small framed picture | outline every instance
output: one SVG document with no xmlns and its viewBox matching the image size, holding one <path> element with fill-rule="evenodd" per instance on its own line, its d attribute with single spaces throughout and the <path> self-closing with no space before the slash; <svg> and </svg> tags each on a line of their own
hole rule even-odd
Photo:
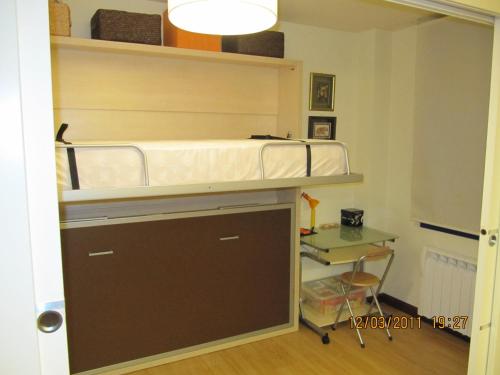
<svg viewBox="0 0 500 375">
<path fill-rule="evenodd" d="M 318 73 L 311 73 L 310 80 L 310 98 L 309 109 L 312 111 L 334 111 L 335 84 L 335 75 L 326 74 Z"/>
<path fill-rule="evenodd" d="M 315 139 L 334 140 L 336 136 L 336 117 L 327 117 L 309 116 L 308 127 L 308 138 Z"/>
</svg>

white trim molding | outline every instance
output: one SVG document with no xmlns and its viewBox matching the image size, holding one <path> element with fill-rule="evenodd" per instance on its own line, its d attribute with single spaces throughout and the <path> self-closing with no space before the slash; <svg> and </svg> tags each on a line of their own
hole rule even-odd
<svg viewBox="0 0 500 375">
<path fill-rule="evenodd" d="M 465 19 L 471 21 L 489 25 L 494 25 L 495 20 L 495 16 L 486 12 L 470 8 L 465 5 L 459 5 L 461 4 L 454 5 L 446 1 L 424 0 L 384 0 L 386 1 L 398 4 L 404 5 L 429 11 Z"/>
</svg>

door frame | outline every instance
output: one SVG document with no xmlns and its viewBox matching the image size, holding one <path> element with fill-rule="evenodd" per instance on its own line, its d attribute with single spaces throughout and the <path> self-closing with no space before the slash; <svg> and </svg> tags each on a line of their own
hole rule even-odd
<svg viewBox="0 0 500 375">
<path fill-rule="evenodd" d="M 476 293 L 487 294 L 484 298 L 476 301 L 474 313 L 476 315 L 476 308 L 481 316 L 473 325 L 473 330 L 476 334 L 476 342 L 471 341 L 471 353 L 469 363 L 469 374 L 478 373 L 484 369 L 486 374 L 498 374 L 500 370 L 500 346 L 498 342 L 500 335 L 500 256 L 498 256 L 500 245 L 498 240 L 500 223 L 500 67 L 500 17 L 496 17 L 495 24 L 490 99 L 490 104 L 483 195 L 483 201 L 481 225 L 480 252 L 484 266 L 487 270 L 482 279 L 486 278 L 489 270 L 490 279 L 483 280 L 483 285 L 476 285 Z M 487 331 L 489 338 L 487 347 L 486 338 L 482 337 L 483 331 Z M 493 236 L 497 236 L 496 244 L 490 242 Z M 478 275 L 480 270 L 478 266 Z"/>
<path fill-rule="evenodd" d="M 37 329 L 37 319 L 40 313 L 49 309 L 58 312 L 64 318 L 64 297 L 59 228 L 58 202 L 54 147 L 52 90 L 48 4 L 47 0 L 2 0 L 0 13 L 2 49 L 3 55 L 1 72 L 2 116 L 4 127 L 3 146 L 0 150 L 2 181 L 2 220 L 7 233 L 2 236 L 2 249 L 8 249 L 2 260 L 2 277 L 9 277 L 2 284 L 2 301 L 9 301 L 2 312 L 12 332 L 13 341 L 2 347 L 2 355 L 6 349 L 10 357 L 1 363 L 2 373 L 23 374 L 60 375 L 69 373 L 65 323 L 54 333 L 44 333 Z M 23 341 L 14 346 L 21 331 Z M 16 298 L 7 298 L 14 293 Z"/>
<path fill-rule="evenodd" d="M 39 350 L 36 329 L 33 323 L 36 319 L 34 308 L 34 290 L 32 268 L 31 248 L 29 238 L 28 201 L 27 200 L 24 149 L 23 145 L 21 96 L 19 80 L 19 62 L 17 37 L 16 4 L 15 0 L 0 1 L 0 42 L 2 46 L 2 60 L 0 72 L 0 105 L 2 116 L 2 147 L 0 147 L 0 174 L 3 185 L 0 197 L 2 238 L 0 270 L 0 300 L 5 304 L 0 311 L 0 320 L 5 323 L 2 335 L 2 349 L 0 353 L 0 372 L 11 374 L 40 374 Z"/>
<path fill-rule="evenodd" d="M 496 275 L 500 269 L 497 244 L 490 244 L 490 238 L 496 232 L 498 237 L 500 211 L 500 126 L 499 113 L 500 91 L 500 40 L 500 17 L 496 17 L 494 28 L 494 34 L 489 114 L 488 121 L 486 150 L 481 219 L 481 234 L 479 242 L 478 261 L 472 328 L 472 333 L 468 369 L 468 374 L 494 374 L 494 368 L 500 366 L 495 360 L 494 352 L 496 345 L 495 341 L 500 333 L 498 329 L 498 315 L 492 315 L 494 307 L 498 312 L 500 301 L 499 288 L 500 279 Z"/>
</svg>

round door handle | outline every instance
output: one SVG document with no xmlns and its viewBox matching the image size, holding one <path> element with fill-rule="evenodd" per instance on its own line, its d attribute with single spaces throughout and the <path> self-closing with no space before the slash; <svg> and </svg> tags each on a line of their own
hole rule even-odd
<svg viewBox="0 0 500 375">
<path fill-rule="evenodd" d="M 58 330 L 62 325 L 63 321 L 63 317 L 58 311 L 49 310 L 40 314 L 37 320 L 37 325 L 39 330 L 45 333 L 52 333 Z"/>
</svg>

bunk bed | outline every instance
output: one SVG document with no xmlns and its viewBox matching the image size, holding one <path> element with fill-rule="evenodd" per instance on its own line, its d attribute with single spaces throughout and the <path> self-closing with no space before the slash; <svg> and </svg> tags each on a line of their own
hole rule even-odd
<svg viewBox="0 0 500 375">
<path fill-rule="evenodd" d="M 302 187 L 360 182 L 364 177 L 350 170 L 346 144 L 336 141 L 310 140 L 265 140 L 245 139 L 251 134 L 275 134 L 282 137 L 301 134 L 301 63 L 289 60 L 72 38 L 54 37 L 52 43 L 54 114 L 57 123 L 69 122 L 72 126 L 67 137 L 72 143 L 55 142 L 61 219 L 61 237 L 65 290 L 67 330 L 71 373 L 128 372 L 297 330 L 300 275 L 299 236 L 300 191 Z M 116 142 L 123 133 L 125 141 Z"/>
<path fill-rule="evenodd" d="M 58 143 L 56 147 L 56 157 L 59 191 L 86 189 L 140 187 L 182 185 L 211 182 L 246 181 L 273 179 L 349 175 L 350 171 L 346 144 L 336 141 L 300 140 L 266 140 L 249 139 L 245 140 L 162 141 L 118 143 L 114 142 Z"/>
<path fill-rule="evenodd" d="M 99 368 L 108 369 L 117 364 L 163 354 L 195 348 L 208 343 L 214 345 L 229 338 L 235 340 L 294 328 L 296 304 L 296 202 L 293 194 L 297 186 L 310 179 L 323 178 L 350 177 L 350 169 L 346 144 L 336 141 L 302 140 L 246 140 L 229 140 L 56 143 L 58 185 L 63 194 L 74 193 L 77 201 L 82 200 L 77 194 L 100 194 L 108 192 L 104 205 L 108 213 L 119 191 L 125 202 L 140 188 L 136 196 L 144 199 L 150 189 L 159 189 L 155 194 L 161 197 L 172 193 L 167 189 L 180 189 L 178 194 L 186 194 L 186 187 L 194 186 L 198 188 L 225 185 L 225 196 L 252 181 L 254 190 L 269 189 L 264 183 L 269 182 L 279 189 L 292 181 L 291 194 L 271 204 L 256 203 L 248 205 L 191 211 L 181 207 L 178 212 L 165 211 L 158 204 L 153 215 L 141 215 L 133 210 L 126 215 L 84 218 L 63 222 L 61 228 L 71 370 L 74 374 Z M 179 302 L 187 296 L 200 301 L 194 310 L 189 301 Z M 198 326 L 200 314 L 210 322 L 205 329 Z M 113 318 L 113 325 L 101 315 L 112 317 L 117 308 L 124 312 Z M 148 321 L 146 328 L 133 322 Z M 257 305 L 267 313 L 256 314 Z M 178 301 L 174 307 L 165 301 Z M 95 313 L 95 305 L 99 305 L 99 314 Z M 95 327 L 90 333 L 87 326 Z"/>
</svg>

